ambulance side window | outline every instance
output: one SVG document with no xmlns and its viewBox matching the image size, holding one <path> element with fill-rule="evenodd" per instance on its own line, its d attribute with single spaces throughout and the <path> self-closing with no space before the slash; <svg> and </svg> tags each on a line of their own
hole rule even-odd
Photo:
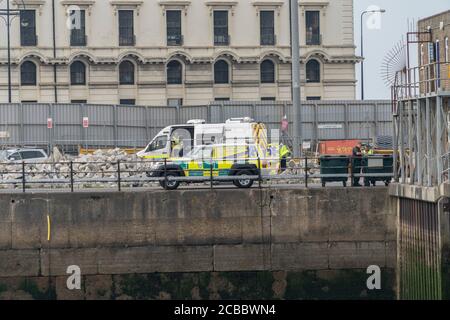
<svg viewBox="0 0 450 320">
<path fill-rule="evenodd" d="M 149 146 L 146 151 L 147 152 L 163 149 L 167 146 L 167 142 L 168 140 L 167 136 L 160 136 L 156 138 L 155 139 Z"/>
<path fill-rule="evenodd" d="M 205 147 L 202 151 L 202 159 L 210 159 L 212 156 L 212 148 L 210 147 Z"/>
</svg>

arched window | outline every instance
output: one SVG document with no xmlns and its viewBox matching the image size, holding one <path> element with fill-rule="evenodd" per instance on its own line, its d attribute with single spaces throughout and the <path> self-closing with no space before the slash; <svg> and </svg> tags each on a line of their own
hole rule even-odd
<svg viewBox="0 0 450 320">
<path fill-rule="evenodd" d="M 130 61 L 124 61 L 120 63 L 119 68 L 119 83 L 122 85 L 133 85 L 135 82 L 135 69 L 134 64 Z"/>
<path fill-rule="evenodd" d="M 35 86 L 37 82 L 36 66 L 34 62 L 28 61 L 27 61 L 22 64 L 20 69 L 21 75 L 21 85 L 24 86 Z"/>
<path fill-rule="evenodd" d="M 229 65 L 227 62 L 223 60 L 218 60 L 214 65 L 214 83 L 219 84 L 228 84 L 229 82 Z"/>
<path fill-rule="evenodd" d="M 313 59 L 307 62 L 306 67 L 306 82 L 309 83 L 319 83 L 321 80 L 321 75 L 320 64 L 317 60 Z"/>
<path fill-rule="evenodd" d="M 274 63 L 270 60 L 264 60 L 261 64 L 260 68 L 261 70 L 261 83 L 275 83 L 275 67 Z"/>
<path fill-rule="evenodd" d="M 70 67 L 71 85 L 85 85 L 86 83 L 86 67 L 84 63 L 80 61 L 76 61 L 72 63 Z"/>
<path fill-rule="evenodd" d="M 167 84 L 182 84 L 182 66 L 180 62 L 179 61 L 173 60 L 174 61 L 170 61 L 167 65 Z"/>
</svg>

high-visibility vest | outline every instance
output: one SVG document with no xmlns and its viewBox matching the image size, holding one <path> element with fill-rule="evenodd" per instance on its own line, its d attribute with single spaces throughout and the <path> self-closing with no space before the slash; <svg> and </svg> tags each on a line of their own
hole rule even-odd
<svg viewBox="0 0 450 320">
<path fill-rule="evenodd" d="M 289 148 L 285 145 L 283 145 L 280 150 L 280 158 L 282 158 L 289 155 L 290 153 L 290 152 Z"/>
</svg>

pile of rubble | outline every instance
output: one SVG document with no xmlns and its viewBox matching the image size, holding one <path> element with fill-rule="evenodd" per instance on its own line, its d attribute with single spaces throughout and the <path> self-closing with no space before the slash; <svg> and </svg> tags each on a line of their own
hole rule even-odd
<svg viewBox="0 0 450 320">
<path fill-rule="evenodd" d="M 318 165 L 315 161 L 309 160 L 307 165 L 304 159 L 299 162 L 295 162 L 294 160 L 290 160 L 287 165 L 286 170 L 278 175 L 276 179 L 274 179 L 269 183 L 274 184 L 298 184 L 300 180 L 295 178 L 303 178 L 305 175 L 305 171 L 304 169 L 306 165 L 308 166 L 308 175 L 316 174 L 320 174 L 320 169 Z M 308 178 L 308 183 L 320 183 L 320 178 Z"/>
<path fill-rule="evenodd" d="M 145 186 L 141 179 L 147 178 L 146 172 L 150 170 L 152 162 L 148 161 L 143 161 L 134 154 L 128 154 L 119 148 L 108 150 L 96 150 L 93 154 L 89 154 L 76 156 L 62 155 L 56 147 L 52 153 L 49 160 L 44 163 L 31 163 L 25 164 L 25 176 L 27 182 L 33 183 L 33 187 L 38 187 L 40 182 L 53 182 L 54 187 L 59 187 L 63 186 L 67 187 L 67 183 L 62 184 L 58 182 L 62 180 L 70 181 L 71 173 L 71 164 L 74 180 L 83 179 L 83 187 L 116 187 L 118 179 L 118 167 L 120 162 L 120 177 L 123 185 Z M 21 184 L 22 174 L 22 163 L 0 163 L 0 180 L 13 182 L 17 179 L 17 184 Z M 15 183 L 12 183 L 5 187 L 15 188 Z M 158 182 L 146 182 L 145 185 L 152 185 Z"/>
<path fill-rule="evenodd" d="M 50 185 L 55 188 L 67 188 L 72 172 L 75 185 L 85 188 L 102 188 L 107 187 L 116 188 L 118 184 L 118 169 L 120 164 L 120 173 L 121 185 L 125 187 L 132 186 L 156 186 L 158 181 L 144 181 L 148 178 L 147 173 L 151 168 L 153 161 L 143 161 L 134 154 L 128 154 L 119 148 L 107 150 L 100 149 L 91 154 L 75 156 L 64 155 L 55 147 L 49 160 L 44 163 L 31 163 L 25 164 L 25 175 L 27 186 L 35 188 L 46 187 Z M 22 186 L 22 163 L 0 163 L 0 179 L 3 183 L 0 188 L 15 188 Z M 286 170 L 280 174 L 272 173 L 278 177 L 270 180 L 269 184 L 297 184 L 301 181 L 295 178 L 304 176 L 305 161 L 297 163 L 292 160 L 288 164 Z M 309 174 L 320 173 L 317 164 L 308 161 Z M 321 179 L 308 179 L 313 183 L 319 183 Z"/>
</svg>

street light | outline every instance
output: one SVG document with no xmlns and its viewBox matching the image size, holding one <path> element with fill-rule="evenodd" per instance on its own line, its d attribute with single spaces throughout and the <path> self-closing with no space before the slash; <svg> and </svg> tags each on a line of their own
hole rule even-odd
<svg viewBox="0 0 450 320">
<path fill-rule="evenodd" d="M 362 12 L 361 15 L 361 25 L 360 23 L 361 31 L 361 54 L 360 54 L 363 59 L 361 62 L 361 100 L 364 100 L 364 53 L 363 48 L 364 50 L 363 35 L 363 16 L 367 13 L 384 13 L 387 11 L 384 9 L 381 9 L 377 10 L 367 10 Z"/>
<path fill-rule="evenodd" d="M 299 19 L 298 10 L 299 4 L 298 0 L 290 0 L 290 12 L 291 34 L 291 53 L 292 61 L 291 68 L 292 76 L 292 88 L 293 110 L 294 143 L 293 148 L 293 153 L 295 158 L 298 158 L 302 156 L 302 135 L 301 102 L 300 79 L 300 55 L 299 32 Z"/>
<path fill-rule="evenodd" d="M 7 29 L 7 47 L 8 81 L 8 102 L 11 103 L 12 101 L 12 95 L 11 72 L 11 59 L 10 34 L 11 24 L 15 17 L 20 16 L 20 11 L 26 8 L 23 1 L 24 0 L 15 1 L 18 9 L 10 9 L 10 0 L 6 0 L 6 9 L 0 9 L 0 18 L 2 18 L 6 25 Z M 0 3 L 4 0 L 0 0 Z"/>
</svg>

